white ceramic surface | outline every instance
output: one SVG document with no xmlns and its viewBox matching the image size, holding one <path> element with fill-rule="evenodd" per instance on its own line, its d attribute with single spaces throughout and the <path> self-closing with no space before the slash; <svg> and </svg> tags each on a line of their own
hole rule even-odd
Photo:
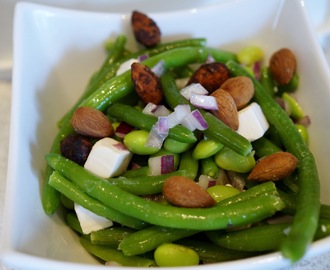
<svg viewBox="0 0 330 270">
<path fill-rule="evenodd" d="M 98 68 L 104 57 L 102 46 L 104 40 L 123 32 L 127 34 L 132 48 L 134 43 L 129 25 L 129 13 L 97 13 L 58 9 L 30 4 L 19 4 L 15 14 L 13 89 L 9 163 L 4 218 L 3 217 L 2 261 L 8 268 L 19 269 L 98 269 L 102 267 L 80 247 L 74 234 L 63 224 L 60 213 L 48 218 L 44 213 L 40 203 L 40 184 L 45 168 L 44 155 L 48 151 L 56 131 L 56 122 L 73 103 L 83 90 L 92 72 Z M 330 184 L 327 180 L 327 162 L 330 149 L 327 133 L 330 127 L 330 120 L 326 113 L 330 99 L 330 76 L 327 64 L 307 16 L 303 1 L 281 0 L 240 0 L 236 1 L 225 1 L 196 9 L 150 13 L 162 30 L 163 40 L 167 41 L 182 37 L 208 37 L 209 45 L 232 50 L 236 50 L 248 44 L 260 45 L 267 55 L 281 47 L 290 47 L 296 53 L 301 83 L 298 98 L 305 111 L 312 119 L 310 130 L 310 144 L 318 164 L 322 188 L 321 193 L 322 202 L 330 204 L 330 199 L 327 195 L 330 191 Z M 220 264 L 227 269 L 276 269 L 289 264 L 277 252 L 268 255 L 239 261 Z M 330 237 L 313 244 L 305 257 L 311 257 L 330 250 Z M 217 269 L 219 265 L 207 265 L 208 269 Z"/>
</svg>

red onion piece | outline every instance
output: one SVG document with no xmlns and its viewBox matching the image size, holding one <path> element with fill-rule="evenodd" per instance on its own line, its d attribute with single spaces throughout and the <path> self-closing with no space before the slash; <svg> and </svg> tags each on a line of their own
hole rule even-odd
<svg viewBox="0 0 330 270">
<path fill-rule="evenodd" d="M 164 60 L 159 61 L 154 67 L 153 66 L 151 70 L 159 77 L 164 74 L 165 70 L 166 70 L 165 65 L 165 64 Z"/>
<path fill-rule="evenodd" d="M 172 172 L 175 170 L 174 167 L 174 155 L 164 155 L 162 156 L 152 157 L 148 159 L 149 171 L 148 175 L 159 175 Z"/>
<path fill-rule="evenodd" d="M 162 116 L 166 116 L 170 114 L 171 112 L 163 105 L 157 105 L 151 102 L 149 102 L 144 108 L 142 112 L 146 114 L 152 115 L 157 117 Z"/>
<path fill-rule="evenodd" d="M 197 94 L 204 95 L 208 94 L 208 92 L 201 84 L 197 83 L 192 83 L 185 87 L 180 90 L 180 94 L 186 98 L 187 100 L 191 100 L 190 99 L 191 94 Z"/>
<path fill-rule="evenodd" d="M 163 143 L 167 136 L 169 131 L 168 118 L 166 117 L 159 117 L 157 122 L 156 123 L 152 128 L 149 133 L 147 141 L 145 145 L 150 147 L 154 147 L 159 149 L 161 148 Z"/>
<path fill-rule="evenodd" d="M 296 125 L 297 124 L 300 124 L 306 127 L 307 127 L 311 124 L 311 120 L 309 116 L 307 115 L 299 119 L 295 120 Z"/>
<path fill-rule="evenodd" d="M 253 72 L 255 76 L 256 79 L 259 80 L 261 76 L 261 66 L 262 66 L 260 61 L 258 61 L 254 63 L 253 66 Z"/>
<path fill-rule="evenodd" d="M 186 116 L 185 119 L 180 123 L 183 125 L 192 131 L 193 131 L 196 129 L 200 130 L 204 130 L 208 128 L 208 124 L 207 123 L 199 111 L 196 109 Z"/>
<path fill-rule="evenodd" d="M 134 127 L 130 125 L 125 122 L 121 122 L 118 126 L 115 131 L 115 135 L 119 138 L 124 138 L 126 134 L 127 134 L 133 130 L 134 128 Z"/>
<path fill-rule="evenodd" d="M 208 188 L 212 186 L 216 185 L 216 180 L 206 175 L 200 175 L 198 179 L 198 182 L 197 182 L 202 188 L 206 190 Z"/>
<path fill-rule="evenodd" d="M 149 58 L 149 55 L 147 54 L 143 54 L 139 56 L 138 57 L 137 59 L 139 59 L 137 60 L 141 62 Z"/>
<path fill-rule="evenodd" d="M 213 96 L 202 95 L 198 94 L 191 94 L 190 99 L 190 103 L 196 107 L 201 108 L 203 108 L 207 110 L 218 110 L 218 106 L 216 100 Z"/>
<path fill-rule="evenodd" d="M 179 105 L 174 108 L 174 112 L 173 112 L 169 115 L 168 116 L 168 120 L 169 128 L 171 128 L 181 123 L 186 116 L 191 112 L 190 107 L 188 104 L 181 104 L 183 105 Z"/>
<path fill-rule="evenodd" d="M 206 59 L 205 63 L 212 63 L 216 62 L 215 58 L 211 55 L 213 54 L 208 54 L 208 55 Z"/>
</svg>

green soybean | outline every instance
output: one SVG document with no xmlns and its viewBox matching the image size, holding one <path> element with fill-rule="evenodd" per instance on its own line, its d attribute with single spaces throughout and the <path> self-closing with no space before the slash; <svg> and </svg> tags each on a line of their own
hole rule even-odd
<svg viewBox="0 0 330 270">
<path fill-rule="evenodd" d="M 179 170 L 182 170 L 187 172 L 187 177 L 193 180 L 195 180 L 197 176 L 199 168 L 199 164 L 198 160 L 194 159 L 192 156 L 192 151 L 191 149 L 181 154 L 181 158 L 179 168 Z"/>
<path fill-rule="evenodd" d="M 204 139 L 200 141 L 199 141 L 195 147 L 193 151 L 193 157 L 196 159 L 204 159 L 210 157 L 214 155 L 218 152 L 223 148 L 223 144 L 215 140 L 211 139 Z"/>
<path fill-rule="evenodd" d="M 264 54 L 263 50 L 259 47 L 251 45 L 244 47 L 237 52 L 237 58 L 239 63 L 249 66 L 253 65 L 254 63 L 262 60 L 264 56 Z"/>
<path fill-rule="evenodd" d="M 149 134 L 149 132 L 145 130 L 134 130 L 125 135 L 123 142 L 126 147 L 127 147 L 129 151 L 135 154 L 144 155 L 149 155 L 157 153 L 160 149 L 157 147 L 148 146 L 146 145 L 148 140 Z"/>
<path fill-rule="evenodd" d="M 235 152 L 229 148 L 227 147 L 223 147 L 215 156 L 215 161 L 217 165 L 221 168 L 227 170 L 242 173 L 250 172 L 255 165 L 255 159 L 253 155 L 247 156 L 243 156 Z"/>
<path fill-rule="evenodd" d="M 212 197 L 212 198 L 218 202 L 231 197 L 240 193 L 241 192 L 237 189 L 231 186 L 216 185 L 208 188 L 207 187 L 207 191 Z"/>
<path fill-rule="evenodd" d="M 186 266 L 191 266 L 198 265 L 199 263 L 199 256 L 194 250 L 184 246 L 176 244 L 171 243 L 167 243 L 160 246 L 155 250 L 154 257 L 157 265 L 163 267 Z"/>
<path fill-rule="evenodd" d="M 195 144 L 191 143 L 188 143 L 180 142 L 176 140 L 170 138 L 166 138 L 164 141 L 163 146 L 164 149 L 170 152 L 179 154 L 184 152 L 191 148 Z"/>
</svg>

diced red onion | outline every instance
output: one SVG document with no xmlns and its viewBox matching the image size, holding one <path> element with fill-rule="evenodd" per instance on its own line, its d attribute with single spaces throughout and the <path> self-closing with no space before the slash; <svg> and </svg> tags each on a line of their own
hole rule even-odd
<svg viewBox="0 0 330 270">
<path fill-rule="evenodd" d="M 144 108 L 142 112 L 146 114 L 152 115 L 157 117 L 162 116 L 166 116 L 170 114 L 171 112 L 163 105 L 158 105 L 154 104 L 151 102 L 149 102 Z"/>
<path fill-rule="evenodd" d="M 169 132 L 168 119 L 167 117 L 159 117 L 157 122 L 156 123 L 152 128 L 149 133 L 148 138 L 146 144 L 146 146 L 158 148 L 160 149 Z"/>
<path fill-rule="evenodd" d="M 307 115 L 302 118 L 295 120 L 295 121 L 296 124 L 300 124 L 306 127 L 307 127 L 311 124 L 311 120 L 309 116 Z"/>
<path fill-rule="evenodd" d="M 243 191 L 245 186 L 245 181 L 242 175 L 239 173 L 231 171 L 226 171 L 226 174 L 229 180 L 230 185 L 237 189 L 241 191 Z"/>
<path fill-rule="evenodd" d="M 206 63 L 212 63 L 216 62 L 215 58 L 211 55 L 213 54 L 208 54 L 207 58 L 206 59 Z"/>
<path fill-rule="evenodd" d="M 253 72 L 255 76 L 256 79 L 259 80 L 261 76 L 261 63 L 262 62 L 258 61 L 254 63 L 253 66 Z"/>
<path fill-rule="evenodd" d="M 179 104 L 181 105 L 177 105 L 174 109 L 174 113 L 173 111 L 169 116 L 168 114 L 168 122 L 169 128 L 171 128 L 181 123 L 186 116 L 191 112 L 190 107 L 188 104 Z"/>
<path fill-rule="evenodd" d="M 197 94 L 204 95 L 208 94 L 208 92 L 201 84 L 197 83 L 192 83 L 185 87 L 180 90 L 180 94 L 186 98 L 187 100 L 191 100 L 190 99 L 191 94 Z"/>
<path fill-rule="evenodd" d="M 117 76 L 120 75 L 125 72 L 131 69 L 131 65 L 136 62 L 140 62 L 139 61 L 138 59 L 132 59 L 134 58 L 130 59 L 122 63 L 119 67 L 116 73 Z"/>
<path fill-rule="evenodd" d="M 275 216 L 267 219 L 267 223 L 270 224 L 285 224 L 289 223 L 288 224 L 292 223 L 293 217 L 294 216 L 288 215 L 282 215 L 278 216 Z"/>
<path fill-rule="evenodd" d="M 174 155 L 164 155 L 162 156 L 152 157 L 148 159 L 149 171 L 148 175 L 159 175 L 169 173 L 174 171 Z"/>
<path fill-rule="evenodd" d="M 165 70 L 165 64 L 164 60 L 160 60 L 151 70 L 159 77 L 164 74 Z"/>
<path fill-rule="evenodd" d="M 130 125 L 125 122 L 121 122 L 118 126 L 115 131 L 115 135 L 119 138 L 124 138 L 126 134 L 127 134 L 133 130 L 134 128 L 134 127 Z"/>
<path fill-rule="evenodd" d="M 138 57 L 138 61 L 142 62 L 143 61 L 149 58 L 149 55 L 147 54 L 143 54 L 139 56 Z"/>
<path fill-rule="evenodd" d="M 192 131 L 193 131 L 196 129 L 200 130 L 204 130 L 208 128 L 208 124 L 207 123 L 199 111 L 196 109 L 186 116 L 185 119 L 180 123 L 183 125 Z"/>
<path fill-rule="evenodd" d="M 208 188 L 212 186 L 216 185 L 216 180 L 206 175 L 200 175 L 198 179 L 198 185 L 202 187 L 202 188 L 206 190 Z"/>
<path fill-rule="evenodd" d="M 218 106 L 216 100 L 213 96 L 202 95 L 198 94 L 191 94 L 190 99 L 190 103 L 195 106 L 199 108 L 203 108 L 207 110 L 218 110 Z"/>
</svg>

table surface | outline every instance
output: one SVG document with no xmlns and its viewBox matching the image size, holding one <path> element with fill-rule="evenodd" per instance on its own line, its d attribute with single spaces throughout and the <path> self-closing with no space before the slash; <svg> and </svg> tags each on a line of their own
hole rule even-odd
<svg viewBox="0 0 330 270">
<path fill-rule="evenodd" d="M 10 70 L 1 70 L 1 64 L 0 67 L 0 128 L 0 187 L 0 236 L 1 234 L 2 215 L 4 207 L 4 198 L 6 183 L 7 160 L 8 156 L 9 133 L 10 121 L 11 97 L 12 91 L 11 78 L 11 74 Z M 303 260 L 297 264 L 291 267 L 282 269 L 280 270 L 287 270 L 291 269 L 298 270 L 323 270 L 330 269 L 330 252 L 329 252 L 310 259 Z M 329 61 L 330 58 L 330 49 L 328 52 L 328 46 L 322 44 L 325 54 Z M 311 11 L 317 15 L 317 10 L 313 5 Z M 329 38 L 325 39 L 323 38 L 321 42 L 324 42 L 324 40 L 329 41 Z M 0 265 L 0 269 L 5 270 L 4 266 Z M 0 6 L 3 4 L 0 0 Z M 314 21 L 317 22 L 316 18 Z"/>
</svg>

